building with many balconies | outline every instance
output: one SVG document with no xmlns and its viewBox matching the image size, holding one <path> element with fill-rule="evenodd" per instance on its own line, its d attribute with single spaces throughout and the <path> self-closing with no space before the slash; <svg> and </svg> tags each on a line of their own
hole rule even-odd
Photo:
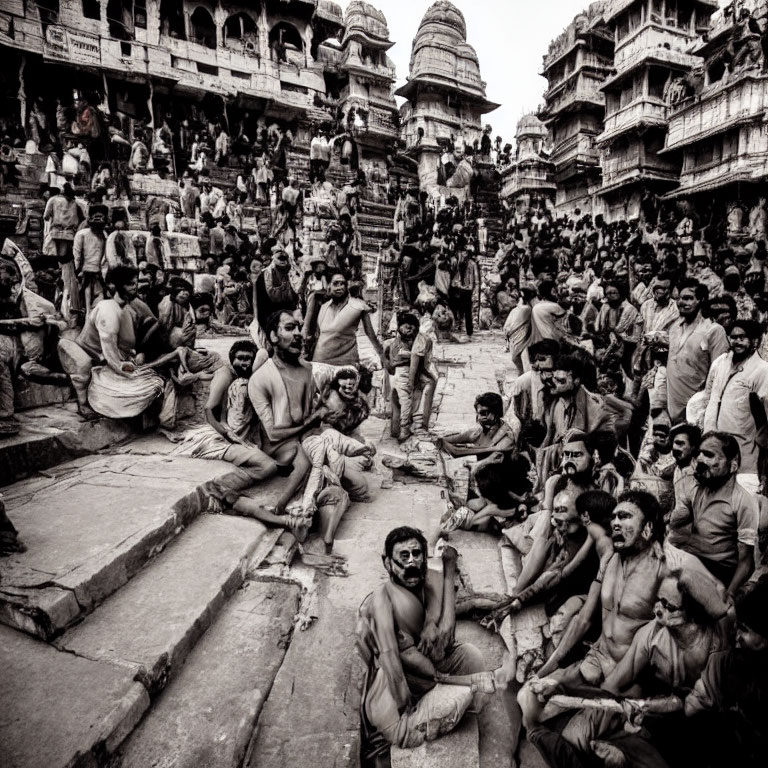
<svg viewBox="0 0 768 768">
<path fill-rule="evenodd" d="M 121 123 L 110 125 L 110 132 L 132 139 L 132 121 L 156 129 L 165 122 L 171 127 L 175 149 L 194 143 L 187 125 L 226 127 L 233 142 L 240 136 L 252 141 L 272 123 L 291 128 L 295 147 L 308 147 L 312 127 L 322 123 L 334 126 L 354 108 L 356 118 L 348 120 L 359 143 L 381 148 L 380 159 L 384 162 L 383 146 L 398 139 L 397 110 L 392 90 L 396 73 L 385 52 L 391 46 L 385 16 L 365 2 L 351 1 L 344 19 L 340 6 L 327 0 L 42 0 L 29 2 L 13 1 L 0 5 L 0 59 L 7 74 L 0 95 L 7 107 L 4 119 L 18 119 L 26 133 L 36 105 L 48 105 L 47 124 L 52 123 L 57 104 L 63 120 L 89 106 Z M 95 161 L 102 155 L 96 140 L 88 148 Z M 83 136 L 84 140 L 104 139 L 104 126 L 99 136 Z"/>
<path fill-rule="evenodd" d="M 605 19 L 614 34 L 614 73 L 601 85 L 605 96 L 605 115 L 603 131 L 597 139 L 601 154 L 602 184 L 599 193 L 603 200 L 608 218 L 631 218 L 639 215 L 641 200 L 645 192 L 665 193 L 678 184 L 681 164 L 678 156 L 660 151 L 665 147 L 667 124 L 665 95 L 672 82 L 690 72 L 699 61 L 688 50 L 695 38 L 707 31 L 712 14 L 717 8 L 717 0 L 614 0 L 605 10 Z"/>
<path fill-rule="evenodd" d="M 594 142 L 596 137 L 601 131 L 604 112 L 604 95 L 598 88 L 611 69 L 613 57 L 613 37 L 602 19 L 606 2 L 601 0 L 591 4 L 585 12 L 576 16 L 563 33 L 551 43 L 547 54 L 544 58 L 542 74 L 548 81 L 544 108 L 539 115 L 550 130 L 555 179 L 557 184 L 556 205 L 559 212 L 571 213 L 578 208 L 585 212 L 591 210 L 593 197 L 601 178 L 598 152 Z"/>
<path fill-rule="evenodd" d="M 522 210 L 535 206 L 550 208 L 553 204 L 556 187 L 553 177 L 553 164 L 549 159 L 546 147 L 548 140 L 548 129 L 534 113 L 523 116 L 518 122 L 515 136 L 516 142 L 515 160 L 501 172 L 502 186 L 501 195 L 510 205 Z"/>
<path fill-rule="evenodd" d="M 438 187 L 438 166 L 440 155 L 450 144 L 470 146 L 482 136 L 482 116 L 496 109 L 499 105 L 486 99 L 485 83 L 481 79 L 478 57 L 473 47 L 467 43 L 466 21 L 460 10 L 446 0 L 437 0 L 425 13 L 413 42 L 408 80 L 395 94 L 408 99 L 401 109 L 401 137 L 417 163 L 421 188 L 431 191 Z"/>
<path fill-rule="evenodd" d="M 761 186 L 768 176 L 768 137 L 764 128 L 768 117 L 768 76 L 763 67 L 762 55 L 755 63 L 746 61 L 734 68 L 723 60 L 721 54 L 732 38 L 736 24 L 732 16 L 718 15 L 706 36 L 695 43 L 690 51 L 701 60 L 699 79 L 682 85 L 682 89 L 671 97 L 668 109 L 668 129 L 663 154 L 683 155 L 679 186 L 669 197 L 693 196 L 717 190 L 717 196 L 724 206 L 730 201 L 739 200 L 749 204 L 766 191 Z M 767 14 L 764 4 L 756 13 Z M 753 2 L 743 4 L 747 8 L 759 5 Z M 735 37 L 741 37 L 737 28 Z"/>
</svg>

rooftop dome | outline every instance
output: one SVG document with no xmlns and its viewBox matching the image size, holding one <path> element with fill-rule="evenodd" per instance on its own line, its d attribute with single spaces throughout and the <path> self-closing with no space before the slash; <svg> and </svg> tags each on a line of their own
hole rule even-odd
<svg viewBox="0 0 768 768">
<path fill-rule="evenodd" d="M 357 39 L 367 45 L 382 49 L 389 49 L 394 44 L 389 39 L 389 32 L 386 18 L 383 13 L 370 4 L 361 0 L 351 0 L 347 8 L 345 16 L 345 26 L 344 43 L 349 39 Z"/>
<path fill-rule="evenodd" d="M 413 42 L 408 83 L 397 91 L 398 95 L 408 98 L 420 82 L 445 86 L 479 102 L 484 102 L 489 111 L 499 106 L 485 100 L 485 85 L 481 78 L 478 57 L 473 47 L 466 41 L 466 22 L 460 10 L 447 0 L 437 0 L 426 12 L 421 22 Z"/>
<path fill-rule="evenodd" d="M 548 132 L 546 127 L 540 119 L 535 114 L 531 113 L 521 117 L 517 124 L 515 138 L 518 139 L 524 136 L 533 136 L 546 138 Z"/>
</svg>

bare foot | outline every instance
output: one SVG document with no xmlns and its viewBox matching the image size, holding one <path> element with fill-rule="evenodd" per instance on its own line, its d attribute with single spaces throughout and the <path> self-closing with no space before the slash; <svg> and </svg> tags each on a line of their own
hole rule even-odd
<svg viewBox="0 0 768 768">
<path fill-rule="evenodd" d="M 515 680 L 517 665 L 517 659 L 512 654 L 508 654 L 503 662 L 501 667 L 497 668 L 493 673 L 495 684 L 498 689 L 506 689 L 509 684 Z"/>
<path fill-rule="evenodd" d="M 592 740 L 590 745 L 594 751 L 595 755 L 604 761 L 606 768 L 622 768 L 627 764 L 626 755 L 620 749 L 606 741 L 596 740 Z"/>
</svg>

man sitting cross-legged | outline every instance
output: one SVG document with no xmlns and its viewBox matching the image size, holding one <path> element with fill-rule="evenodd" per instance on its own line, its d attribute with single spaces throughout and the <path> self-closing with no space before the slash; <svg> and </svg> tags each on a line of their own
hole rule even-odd
<svg viewBox="0 0 768 768">
<path fill-rule="evenodd" d="M 401 526 L 388 533 L 382 558 L 390 579 L 365 598 L 361 606 L 357 634 L 357 647 L 368 667 L 363 712 L 366 754 L 379 757 L 378 765 L 388 765 L 388 747 L 415 748 L 427 740 L 433 740 L 454 728 L 472 704 L 478 712 L 487 701 L 487 694 L 506 687 L 515 672 L 506 665 L 493 672 L 486 672 L 481 654 L 473 645 L 455 643 L 455 581 L 457 553 L 451 546 L 443 549 L 443 575 L 427 570 L 427 543 L 419 530 Z"/>
<path fill-rule="evenodd" d="M 238 499 L 234 510 L 263 519 L 265 514 L 279 518 L 284 516 L 287 505 L 305 481 L 310 469 L 310 463 L 300 444 L 301 436 L 319 422 L 323 412 L 313 410 L 314 387 L 311 367 L 300 359 L 303 347 L 301 324 L 289 311 L 280 310 L 271 315 L 265 329 L 275 350 L 274 356 L 268 360 L 251 376 L 248 386 L 248 394 L 260 423 L 263 451 L 279 465 L 292 465 L 292 470 L 286 479 L 283 491 L 274 505 L 268 507 L 246 498 Z"/>
<path fill-rule="evenodd" d="M 460 433 L 455 433 L 439 438 L 436 443 L 437 447 L 453 457 L 476 456 L 481 459 L 486 458 L 499 451 L 511 451 L 515 449 L 515 438 L 509 426 L 503 419 L 503 400 L 498 393 L 488 392 L 477 396 L 474 406 L 478 426 Z"/>
<path fill-rule="evenodd" d="M 248 380 L 251 375 L 257 348 L 250 340 L 237 340 L 229 350 L 229 364 L 219 368 L 214 375 L 205 407 L 206 424 L 189 430 L 174 453 L 199 458 L 223 460 L 250 470 L 254 480 L 264 480 L 277 472 L 278 464 L 261 450 L 258 426 L 252 406 L 247 394 Z"/>
</svg>

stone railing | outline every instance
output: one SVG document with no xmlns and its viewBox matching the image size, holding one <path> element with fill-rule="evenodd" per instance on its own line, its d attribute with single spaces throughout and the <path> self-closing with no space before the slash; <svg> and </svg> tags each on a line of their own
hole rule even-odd
<svg viewBox="0 0 768 768">
<path fill-rule="evenodd" d="M 666 124 L 666 105 L 663 100 L 645 95 L 605 117 L 603 133 L 597 138 L 598 143 L 603 143 L 625 132 L 642 124 L 655 124 L 662 125 Z"/>
<path fill-rule="evenodd" d="M 726 81 L 719 81 L 704 89 L 702 93 L 669 109 L 669 125 L 665 148 L 671 149 L 689 144 L 725 130 L 741 123 L 762 118 L 768 108 L 768 75 L 763 75 L 758 69 L 737 74 Z"/>
</svg>

